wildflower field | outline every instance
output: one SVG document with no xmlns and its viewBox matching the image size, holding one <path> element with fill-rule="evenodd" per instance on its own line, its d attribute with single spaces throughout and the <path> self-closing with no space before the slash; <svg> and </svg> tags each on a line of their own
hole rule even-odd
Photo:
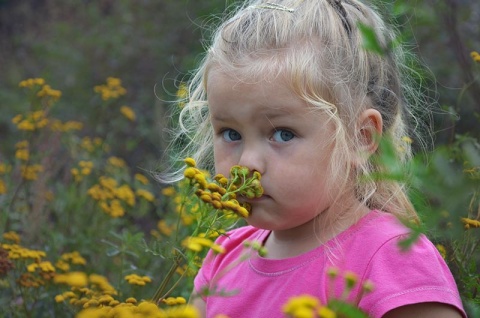
<svg viewBox="0 0 480 318">
<path fill-rule="evenodd" d="M 0 56 L 4 74 L 0 80 L 0 231 L 0 317 L 197 317 L 198 313 L 186 303 L 193 287 L 193 278 L 208 250 L 222 254 L 222 248 L 214 243 L 215 238 L 231 228 L 243 224 L 249 209 L 234 200 L 238 192 L 251 196 L 261 195 L 261 176 L 251 174 L 242 167 L 233 167 L 230 176 L 213 176 L 197 168 L 193 159 L 185 158 L 185 179 L 172 186 L 159 183 L 154 177 L 164 146 L 161 131 L 169 125 L 164 115 L 168 107 L 182 107 L 161 101 L 187 97 L 183 84 L 162 84 L 173 70 L 180 67 L 184 72 L 192 67 L 201 48 L 195 39 L 201 35 L 187 26 L 197 17 L 223 10 L 226 1 L 199 1 L 195 7 L 188 1 L 167 2 L 156 8 L 153 4 L 134 5 L 127 1 L 100 1 L 96 4 L 80 4 L 74 0 L 37 7 L 5 1 L 0 4 L 3 51 Z M 454 274 L 469 317 L 480 317 L 480 146 L 479 115 L 480 44 L 467 38 L 463 44 L 465 60 L 460 66 L 446 66 L 432 58 L 432 70 L 442 82 L 461 89 L 448 92 L 440 87 L 438 101 L 443 111 L 437 124 L 438 136 L 434 150 L 414 156 L 408 175 L 397 165 L 386 144 L 382 159 L 387 168 L 384 178 L 406 179 L 412 186 L 411 197 L 420 214 L 422 223 L 412 226 L 411 242 L 420 233 L 426 233 L 434 242 Z M 341 299 L 334 299 L 328 304 L 321 304 L 314 298 L 303 296 L 290 300 L 283 309 L 287 317 L 364 317 L 363 313 Z M 28 7 L 31 15 L 44 14 L 56 19 L 40 25 L 37 20 L 26 20 L 23 33 L 5 27 L 26 12 Z M 417 4 L 417 28 L 437 28 L 439 24 L 425 6 Z M 398 1 L 391 11 L 399 20 L 409 18 L 415 1 Z M 331 279 L 345 279 L 347 291 L 357 283 L 355 275 L 330 270 Z M 245 259 L 252 253 L 265 253 L 256 242 L 246 242 Z M 158 22 L 156 14 L 169 23 L 157 30 L 152 25 Z M 404 36 L 422 40 L 425 34 L 403 32 Z M 68 19 L 59 15 L 55 5 L 70 13 Z M 176 20 L 171 12 L 180 12 L 184 20 Z M 95 25 L 103 31 L 95 34 L 89 25 Z M 85 38 L 73 24 L 83 27 Z M 375 286 L 362 286 L 366 293 Z M 439 45 L 443 44 L 441 29 L 439 33 Z M 145 49 L 150 43 L 155 52 Z M 162 58 L 152 59 L 157 52 Z M 78 40 L 70 46 L 72 37 Z M 38 41 L 33 30 L 40 34 Z"/>
</svg>

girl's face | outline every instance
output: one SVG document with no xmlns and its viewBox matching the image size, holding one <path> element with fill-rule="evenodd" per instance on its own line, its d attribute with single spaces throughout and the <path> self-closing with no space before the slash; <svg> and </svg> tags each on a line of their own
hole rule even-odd
<svg viewBox="0 0 480 318">
<path fill-rule="evenodd" d="M 246 166 L 263 174 L 261 182 L 265 192 L 261 198 L 250 200 L 243 198 L 238 199 L 249 202 L 252 206 L 252 212 L 246 221 L 255 227 L 277 231 L 300 229 L 312 222 L 317 215 L 327 210 L 333 213 L 336 208 L 332 205 L 337 194 L 335 182 L 331 182 L 330 164 L 334 137 L 334 127 L 327 114 L 310 106 L 291 91 L 287 84 L 279 78 L 272 81 L 261 81 L 249 83 L 240 82 L 233 76 L 229 76 L 213 68 L 208 75 L 207 86 L 207 96 L 214 136 L 214 156 L 216 173 L 229 174 L 230 168 L 234 165 Z"/>
</svg>

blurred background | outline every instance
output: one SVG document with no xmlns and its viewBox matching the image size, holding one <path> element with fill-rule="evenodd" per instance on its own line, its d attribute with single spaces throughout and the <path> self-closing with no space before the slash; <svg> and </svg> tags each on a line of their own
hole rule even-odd
<svg viewBox="0 0 480 318">
<path fill-rule="evenodd" d="M 62 98 L 52 111 L 56 117 L 65 120 L 78 120 L 85 124 L 80 134 L 113 134 L 122 141 L 111 146 L 116 154 L 128 161 L 129 165 L 151 168 L 152 162 L 160 158 L 165 147 L 165 139 L 162 132 L 168 123 L 167 110 L 171 107 L 181 81 L 187 79 L 190 71 L 195 68 L 201 57 L 204 39 L 208 34 L 207 25 L 218 20 L 233 1 L 218 0 L 0 0 L 0 139 L 0 159 L 12 151 L 14 143 L 8 141 L 17 131 L 11 119 L 26 108 L 25 94 L 18 87 L 19 81 L 32 77 L 42 77 L 55 89 L 62 91 Z M 442 111 L 436 112 L 435 119 L 436 144 L 453 142 L 456 133 L 466 133 L 475 136 L 479 135 L 478 115 L 480 104 L 480 91 L 478 77 L 479 63 L 475 63 L 470 56 L 471 51 L 480 51 L 480 2 L 476 0 L 417 0 L 377 1 L 382 12 L 397 22 L 403 39 L 411 52 L 416 54 L 427 69 L 417 69 L 419 83 Z M 118 77 L 127 91 L 120 102 L 134 110 L 137 120 L 127 123 L 114 121 L 119 115 L 118 106 L 109 108 L 96 99 L 93 87 L 104 83 L 107 77 Z M 100 118 L 111 122 L 109 128 L 98 129 Z"/>
</svg>

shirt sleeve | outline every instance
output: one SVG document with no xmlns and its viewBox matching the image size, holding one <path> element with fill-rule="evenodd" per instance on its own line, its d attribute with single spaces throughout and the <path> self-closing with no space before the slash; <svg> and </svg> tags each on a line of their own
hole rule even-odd
<svg viewBox="0 0 480 318">
<path fill-rule="evenodd" d="M 367 267 L 365 278 L 371 281 L 374 286 L 374 291 L 364 296 L 359 304 L 360 308 L 364 308 L 370 317 L 381 317 L 389 311 L 395 308 L 406 305 L 425 302 L 437 302 L 451 305 L 455 307 L 466 317 L 455 281 L 448 267 L 436 248 L 423 234 L 418 241 L 407 250 L 401 250 L 398 244 L 403 237 L 399 236 L 389 240 L 380 247 L 374 255 Z"/>
</svg>

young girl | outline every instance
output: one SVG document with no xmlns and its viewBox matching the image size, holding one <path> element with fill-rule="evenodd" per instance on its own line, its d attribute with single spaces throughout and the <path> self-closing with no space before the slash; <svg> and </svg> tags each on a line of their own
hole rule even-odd
<svg viewBox="0 0 480 318">
<path fill-rule="evenodd" d="M 381 55 L 364 49 L 360 26 L 375 30 L 380 46 L 387 47 L 395 37 L 373 8 L 359 0 L 254 0 L 239 6 L 234 15 L 220 26 L 202 64 L 191 83 L 189 98 L 180 115 L 181 132 L 191 139 L 181 157 L 193 156 L 202 167 L 227 175 L 232 165 L 242 165 L 261 173 L 264 196 L 256 199 L 239 198 L 252 206 L 247 226 L 232 231 L 216 240 L 227 249 L 225 254 L 209 254 L 196 278 L 192 301 L 208 318 L 223 314 L 229 317 L 283 317 L 282 307 L 292 296 L 313 295 L 323 304 L 340 295 L 346 287 L 343 279 L 332 280 L 329 274 L 332 268 L 341 273 L 354 273 L 359 279 L 348 299 L 372 317 L 466 317 L 452 274 L 433 244 L 424 235 L 407 251 L 398 246 L 410 231 L 397 220 L 415 221 L 417 217 L 402 184 L 374 179 L 371 174 L 380 172 L 380 165 L 370 158 L 378 151 L 380 135 L 391 140 L 403 161 L 410 156 L 409 138 L 417 125 L 411 115 L 410 94 L 401 74 L 402 54 L 398 45 Z M 268 251 L 267 256 L 254 255 L 246 261 L 239 263 L 245 241 L 259 241 Z M 360 286 L 368 281 L 373 285 L 373 292 L 362 292 Z"/>
</svg>

